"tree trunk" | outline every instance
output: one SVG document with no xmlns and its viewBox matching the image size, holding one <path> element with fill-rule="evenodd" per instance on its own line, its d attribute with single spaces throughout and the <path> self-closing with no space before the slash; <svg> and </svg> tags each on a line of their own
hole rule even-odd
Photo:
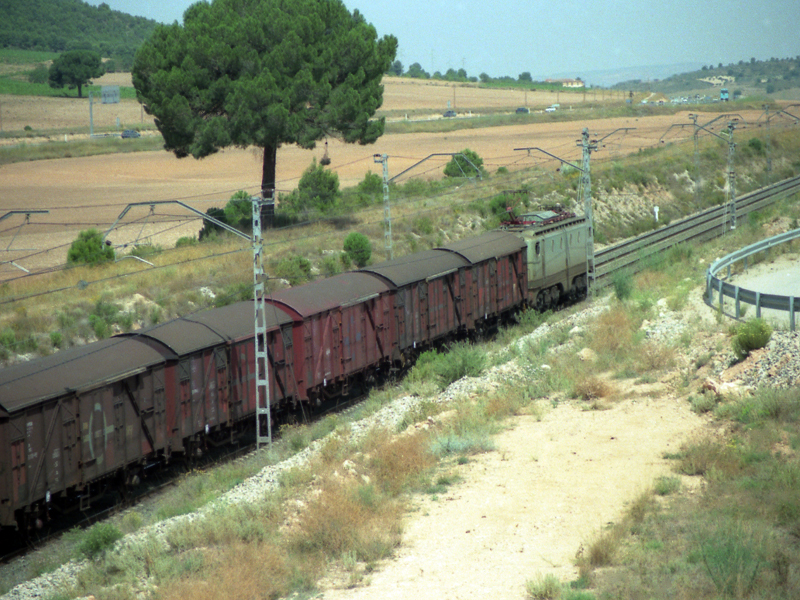
<svg viewBox="0 0 800 600">
<path fill-rule="evenodd" d="M 263 198 L 273 197 L 275 189 L 277 149 L 275 146 L 265 146 L 263 150 L 264 151 L 263 158 L 262 172 L 261 193 Z"/>
<path fill-rule="evenodd" d="M 81 98 L 82 98 L 82 86 L 79 82 L 77 85 L 78 93 L 78 97 Z"/>
<path fill-rule="evenodd" d="M 262 225 L 271 226 L 274 214 L 277 149 L 277 146 L 265 146 L 263 149 L 264 153 L 263 158 L 262 172 L 261 193 L 263 199 L 272 199 L 272 204 L 263 203 L 261 210 L 261 219 Z"/>
</svg>

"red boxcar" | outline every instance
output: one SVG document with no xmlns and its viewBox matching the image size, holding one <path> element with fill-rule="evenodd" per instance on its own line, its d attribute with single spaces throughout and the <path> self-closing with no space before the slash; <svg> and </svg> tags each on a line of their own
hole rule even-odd
<svg viewBox="0 0 800 600">
<path fill-rule="evenodd" d="M 468 261 L 472 266 L 466 270 L 466 293 L 462 303 L 466 316 L 466 324 L 469 329 L 495 323 L 504 313 L 516 309 L 525 302 L 527 293 L 526 242 L 518 236 L 507 232 L 494 231 L 475 237 L 467 238 L 442 246 L 441 249 L 458 254 Z"/>
<path fill-rule="evenodd" d="M 91 485 L 109 475 L 138 467 L 144 459 L 164 450 L 167 443 L 164 433 L 166 416 L 165 385 L 165 364 L 175 358 L 168 350 L 149 346 L 131 338 L 112 338 L 86 346 L 68 349 L 36 361 L 14 365 L 0 370 L 0 428 L 3 437 L 0 444 L 0 526 L 13 526 L 28 516 L 43 516 L 78 497 L 86 499 L 92 495 Z"/>
<path fill-rule="evenodd" d="M 226 339 L 229 353 L 229 365 L 227 374 L 229 381 L 229 409 L 227 416 L 229 424 L 245 418 L 253 418 L 255 411 L 255 392 L 256 378 L 254 370 L 255 359 L 254 330 L 254 309 L 252 301 L 245 301 L 192 315 L 189 319 L 211 328 Z M 299 396 L 294 376 L 292 331 L 294 322 L 291 316 L 271 305 L 265 312 L 265 321 L 267 333 L 267 349 L 269 360 L 270 406 L 282 406 L 296 402 Z"/>
<path fill-rule="evenodd" d="M 386 282 L 394 291 L 394 319 L 399 353 L 406 357 L 415 349 L 427 347 L 435 341 L 453 334 L 466 326 L 463 303 L 466 290 L 465 270 L 470 266 L 467 260 L 453 253 L 440 250 L 430 250 L 363 268 L 362 272 L 369 273 Z"/>
<path fill-rule="evenodd" d="M 389 287 L 380 280 L 363 273 L 351 272 L 274 293 L 267 298 L 267 303 L 275 306 L 284 311 L 294 319 L 294 371 L 300 399 L 320 400 L 325 396 L 342 391 L 346 393 L 349 385 L 354 379 L 368 377 L 371 370 L 390 365 L 394 335 L 392 328 L 392 299 Z"/>
</svg>

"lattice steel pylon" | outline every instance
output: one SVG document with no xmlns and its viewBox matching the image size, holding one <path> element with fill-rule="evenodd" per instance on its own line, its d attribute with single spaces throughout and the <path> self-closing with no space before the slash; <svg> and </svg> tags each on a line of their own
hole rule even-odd
<svg viewBox="0 0 800 600">
<path fill-rule="evenodd" d="M 588 129 L 584 128 L 582 132 L 582 138 L 577 143 L 582 149 L 581 187 L 579 189 L 579 193 L 584 203 L 584 211 L 588 225 L 586 239 L 587 285 L 592 295 L 594 293 L 595 283 L 594 224 L 592 207 L 591 188 L 591 166 L 590 164 L 591 152 L 597 150 L 598 145 L 596 140 L 590 140 L 590 135 Z"/>
<path fill-rule="evenodd" d="M 385 251 L 389 260 L 393 259 L 392 229 L 390 200 L 389 196 L 388 159 L 388 155 L 384 154 L 374 154 L 374 162 L 382 164 L 383 177 L 384 211 L 384 245 Z"/>
<path fill-rule="evenodd" d="M 252 240 L 253 262 L 254 292 L 254 310 L 255 324 L 254 329 L 256 385 L 255 389 L 256 441 L 256 448 L 260 449 L 263 444 L 268 444 L 271 450 L 272 444 L 272 435 L 269 382 L 269 371 L 266 318 L 265 313 L 265 280 L 263 266 L 263 247 L 261 222 L 261 207 L 265 200 L 255 195 L 252 199 L 252 221 L 253 229 Z"/>
</svg>

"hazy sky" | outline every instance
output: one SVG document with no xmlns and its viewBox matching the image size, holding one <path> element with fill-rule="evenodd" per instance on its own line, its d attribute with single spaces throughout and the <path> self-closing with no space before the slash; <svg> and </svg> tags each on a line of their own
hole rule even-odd
<svg viewBox="0 0 800 600">
<path fill-rule="evenodd" d="M 536 78 L 558 75 L 584 78 L 591 71 L 680 63 L 727 64 L 741 60 L 796 57 L 800 54 L 800 0 L 514 0 L 344 0 L 349 10 L 358 9 L 376 28 L 379 35 L 392 34 L 399 39 L 398 58 L 405 68 L 418 61 L 428 73 L 464 68 L 471 77 L 484 72 L 494 77 L 529 72 Z M 89 4 L 98 5 L 104 1 L 113 9 L 167 23 L 182 21 L 183 12 L 194 0 L 87 0 Z"/>
</svg>

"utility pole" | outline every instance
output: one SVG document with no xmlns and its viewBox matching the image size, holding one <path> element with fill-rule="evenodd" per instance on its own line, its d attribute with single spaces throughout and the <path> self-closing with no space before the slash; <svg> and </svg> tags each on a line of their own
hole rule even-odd
<svg viewBox="0 0 800 600">
<path fill-rule="evenodd" d="M 252 204 L 252 222 L 253 226 L 252 241 L 254 289 L 254 310 L 255 324 L 254 328 L 255 362 L 256 448 L 260 449 L 263 444 L 267 443 L 272 450 L 272 435 L 269 378 L 269 365 L 267 331 L 265 312 L 265 282 L 263 266 L 263 249 L 261 219 L 262 204 L 268 201 L 260 196 L 253 196 L 251 200 Z M 262 434 L 262 424 L 266 420 L 266 435 Z"/>
<path fill-rule="evenodd" d="M 765 147 L 766 153 L 766 160 L 767 164 L 766 171 L 766 186 L 769 186 L 771 181 L 771 173 L 772 167 L 770 149 L 770 129 L 769 106 L 767 103 L 763 107 L 765 111 L 767 127 L 766 134 L 766 143 Z"/>
<path fill-rule="evenodd" d="M 389 193 L 388 172 L 388 155 L 384 154 L 374 154 L 374 163 L 381 163 L 383 168 L 383 183 L 384 205 L 384 245 L 388 260 L 393 260 L 392 233 L 391 214 Z"/>
<path fill-rule="evenodd" d="M 736 225 L 736 203 L 735 180 L 734 160 L 735 154 L 735 144 L 733 140 L 733 132 L 735 128 L 735 121 L 729 121 L 728 126 L 728 142 L 729 146 L 728 161 L 728 193 L 729 209 L 731 214 L 730 223 L 730 229 L 735 231 Z"/>
<path fill-rule="evenodd" d="M 593 238 L 593 232 L 594 226 L 592 209 L 591 194 L 590 158 L 591 152 L 597 149 L 597 140 L 589 140 L 589 133 L 587 127 L 582 130 L 582 137 L 578 143 L 582 149 L 581 191 L 583 195 L 584 205 L 584 210 L 589 226 L 587 230 L 586 243 L 587 283 L 590 290 L 594 290 L 595 278 L 595 262 Z"/>
<path fill-rule="evenodd" d="M 698 115 L 693 113 L 688 115 L 693 122 L 694 128 L 693 136 L 694 146 L 695 183 L 694 190 L 695 194 L 695 209 L 699 208 L 699 185 L 700 181 L 699 162 L 698 131 L 698 127 L 697 123 Z"/>
</svg>

